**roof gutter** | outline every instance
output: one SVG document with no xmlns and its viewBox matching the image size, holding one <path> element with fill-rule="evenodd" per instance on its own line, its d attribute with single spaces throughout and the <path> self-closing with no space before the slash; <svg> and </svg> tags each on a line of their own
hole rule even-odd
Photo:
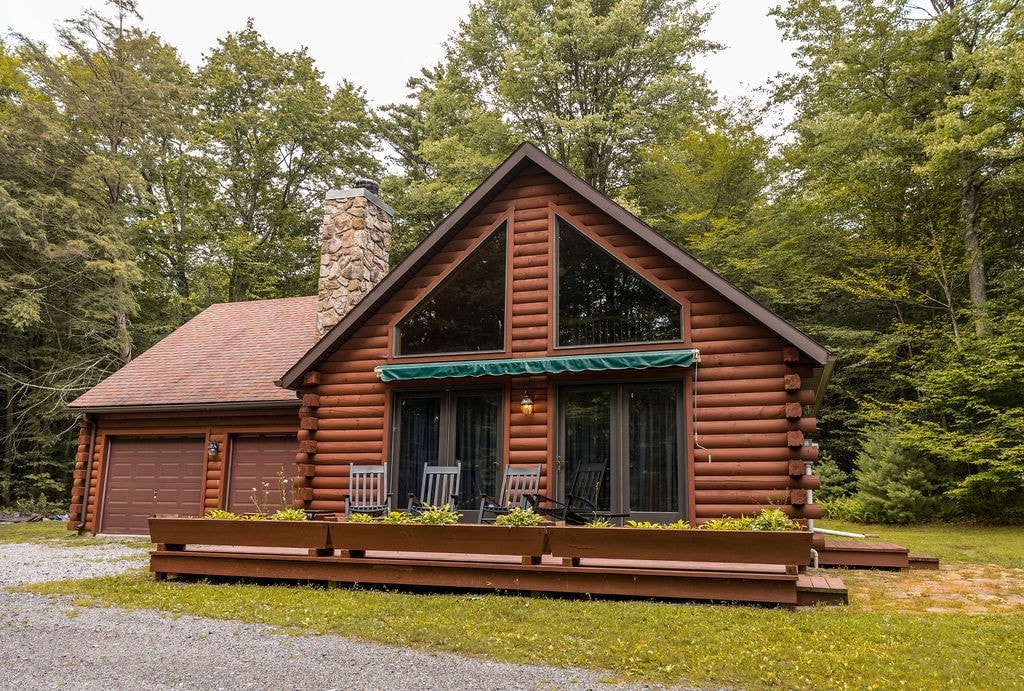
<svg viewBox="0 0 1024 691">
<path fill-rule="evenodd" d="M 71 409 L 87 414 L 92 413 L 145 412 L 176 412 L 199 411 L 220 411 L 287 408 L 297 408 L 302 405 L 300 399 L 293 400 L 250 402 L 174 404 L 148 405 L 85 406 Z"/>
</svg>

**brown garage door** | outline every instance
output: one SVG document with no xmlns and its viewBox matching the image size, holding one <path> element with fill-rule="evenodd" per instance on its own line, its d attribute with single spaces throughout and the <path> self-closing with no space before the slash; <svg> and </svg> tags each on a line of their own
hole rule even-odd
<svg viewBox="0 0 1024 691">
<path fill-rule="evenodd" d="M 155 514 L 197 515 L 201 509 L 202 478 L 205 448 L 203 437 L 117 437 L 108 439 L 107 463 L 100 527 L 101 534 L 148 534 L 148 516 Z"/>
<path fill-rule="evenodd" d="M 266 506 L 261 506 L 262 510 L 273 512 L 281 507 L 281 485 L 278 475 L 282 473 L 286 479 L 295 475 L 295 456 L 299 448 L 295 433 L 284 435 L 239 435 L 232 438 L 227 494 L 228 498 L 227 509 L 239 513 L 250 513 L 258 510 L 252 499 L 254 492 L 258 495 L 260 504 L 265 503 L 262 496 L 266 495 Z"/>
</svg>

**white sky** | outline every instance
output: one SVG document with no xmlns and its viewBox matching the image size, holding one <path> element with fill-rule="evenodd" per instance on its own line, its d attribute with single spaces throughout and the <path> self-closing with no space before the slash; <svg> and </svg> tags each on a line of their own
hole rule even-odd
<svg viewBox="0 0 1024 691">
<path fill-rule="evenodd" d="M 406 96 L 405 81 L 422 67 L 433 65 L 442 55 L 441 43 L 455 31 L 468 6 L 468 0 L 214 0 L 138 0 L 145 27 L 178 49 L 184 60 L 194 66 L 216 45 L 217 39 L 244 28 L 247 17 L 253 17 L 256 28 L 269 44 L 284 53 L 305 45 L 331 85 L 346 79 L 364 88 L 372 103 L 378 106 L 401 100 Z M 783 0 L 717 0 L 718 7 L 707 36 L 729 47 L 701 63 L 716 90 L 727 98 L 747 95 L 776 72 L 791 68 L 790 50 L 781 43 L 780 34 L 766 11 Z M 15 31 L 54 45 L 53 25 L 63 19 L 77 16 L 87 7 L 103 8 L 102 0 L 0 0 L 0 35 Z"/>
</svg>

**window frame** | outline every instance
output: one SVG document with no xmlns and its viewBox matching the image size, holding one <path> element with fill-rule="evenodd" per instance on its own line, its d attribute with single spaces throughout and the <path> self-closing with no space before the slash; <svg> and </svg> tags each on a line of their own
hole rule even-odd
<svg viewBox="0 0 1024 691">
<path fill-rule="evenodd" d="M 510 295 L 509 274 L 511 264 L 510 253 L 512 245 L 512 225 L 508 217 L 503 217 L 493 224 L 491 228 L 478 239 L 469 251 L 441 276 L 439 281 L 396 318 L 391 327 L 391 357 L 398 359 L 443 357 L 459 355 L 496 354 L 506 352 L 509 336 Z M 504 265 L 504 275 L 502 283 L 502 326 L 501 347 L 494 349 L 466 350 L 449 350 L 424 353 L 401 353 L 401 332 L 402 324 L 425 303 L 434 297 L 445 288 L 453 274 L 479 254 L 487 243 L 499 232 L 505 232 Z"/>
<path fill-rule="evenodd" d="M 439 404 L 437 465 L 450 467 L 460 460 L 466 464 L 466 459 L 456 459 L 457 429 L 457 399 L 463 396 L 494 396 L 497 401 L 497 420 L 495 458 L 496 482 L 500 481 L 500 475 L 505 462 L 507 427 L 505 423 L 508 403 L 508 394 L 505 386 L 493 384 L 461 387 L 439 386 L 420 388 L 396 388 L 391 391 L 390 398 L 392 413 L 390 422 L 389 443 L 389 455 L 394 466 L 389 471 L 389 491 L 394 494 L 399 508 L 404 507 L 407 497 L 399 495 L 401 471 L 399 458 L 404 454 L 401 441 L 402 423 L 401 403 L 403 398 L 438 398 Z M 477 502 L 480 498 L 466 496 L 459 499 L 464 505 L 461 510 L 467 510 L 468 502 Z M 414 491 L 419 492 L 420 488 L 416 487 Z"/>
<path fill-rule="evenodd" d="M 556 350 L 573 350 L 597 348 L 616 348 L 642 346 L 686 344 L 686 305 L 682 300 L 664 290 L 594 239 L 562 214 L 556 211 L 553 215 L 552 254 L 552 285 L 551 318 L 552 327 L 551 338 L 552 347 Z M 635 341 L 626 341 L 610 343 L 575 344 L 565 345 L 561 344 L 561 311 L 560 307 L 562 284 L 558 269 L 561 265 L 561 248 L 559 223 L 563 223 L 600 251 L 642 281 L 653 290 L 677 305 L 679 318 L 679 337 L 670 339 Z"/>
</svg>

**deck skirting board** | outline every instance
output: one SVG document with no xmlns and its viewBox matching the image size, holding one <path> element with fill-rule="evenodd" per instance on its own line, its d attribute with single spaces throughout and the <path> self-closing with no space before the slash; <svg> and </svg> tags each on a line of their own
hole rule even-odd
<svg viewBox="0 0 1024 691">
<path fill-rule="evenodd" d="M 771 604 L 791 607 L 819 602 L 834 604 L 845 601 L 845 588 L 839 579 L 834 579 L 830 588 L 816 587 L 806 576 L 779 572 L 744 570 L 742 566 L 723 570 L 721 563 L 707 569 L 670 569 L 631 565 L 565 566 L 552 559 L 540 564 L 528 565 L 499 560 L 475 560 L 389 558 L 385 556 L 360 557 L 312 556 L 297 554 L 186 550 L 182 551 L 156 551 L 151 554 L 150 570 L 160 579 L 170 575 L 179 575 L 323 581 L 332 584 L 354 584 L 408 586 L 530 593 L 546 593 Z"/>
</svg>

